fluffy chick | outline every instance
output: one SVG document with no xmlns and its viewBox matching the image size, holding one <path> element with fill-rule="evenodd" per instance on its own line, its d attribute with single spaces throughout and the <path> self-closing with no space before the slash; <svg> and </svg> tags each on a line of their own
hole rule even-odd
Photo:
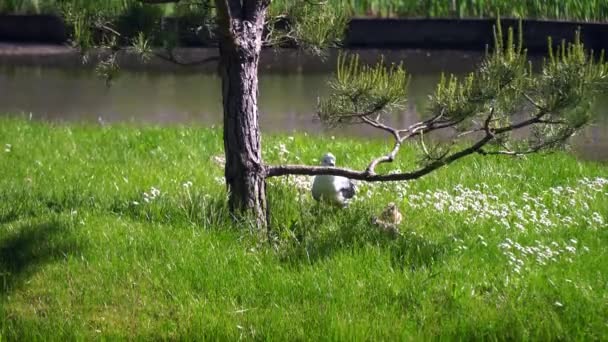
<svg viewBox="0 0 608 342">
<path fill-rule="evenodd" d="M 402 216 L 394 202 L 390 202 L 384 210 L 378 217 L 374 217 L 372 221 L 382 231 L 389 234 L 394 237 L 395 237 L 401 234 L 397 226 L 402 222 Z"/>
</svg>

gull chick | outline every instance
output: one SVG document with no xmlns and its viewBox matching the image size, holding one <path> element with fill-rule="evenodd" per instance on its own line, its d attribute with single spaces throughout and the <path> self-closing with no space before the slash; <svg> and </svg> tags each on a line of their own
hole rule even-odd
<svg viewBox="0 0 608 342">
<path fill-rule="evenodd" d="M 312 195 L 315 200 L 328 202 L 340 206 L 345 206 L 348 200 L 354 197 L 356 189 L 355 184 L 349 179 L 341 176 L 323 175 L 319 175 L 314 178 L 312 189 Z M 321 163 L 322 166 L 330 166 L 332 167 L 336 165 L 336 159 L 334 155 L 330 153 L 326 153 L 323 157 Z"/>
<path fill-rule="evenodd" d="M 380 215 L 377 220 L 388 224 L 397 225 L 401 223 L 402 219 L 402 215 L 399 211 L 394 202 L 390 202 L 385 209 Z"/>
<path fill-rule="evenodd" d="M 372 222 L 376 225 L 383 231 L 395 237 L 401 234 L 397 226 L 402 222 L 402 216 L 394 202 L 390 202 L 381 214 L 377 217 L 373 218 Z"/>
</svg>

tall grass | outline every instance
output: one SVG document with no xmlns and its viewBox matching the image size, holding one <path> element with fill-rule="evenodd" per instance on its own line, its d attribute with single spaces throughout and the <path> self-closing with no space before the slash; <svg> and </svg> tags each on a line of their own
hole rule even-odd
<svg viewBox="0 0 608 342">
<path fill-rule="evenodd" d="M 481 18 L 502 16 L 507 17 L 593 21 L 604 21 L 608 19 L 608 2 L 604 0 L 421 0 L 329 0 L 330 5 L 347 5 L 355 16 L 390 17 L 435 17 Z M 127 7 L 133 0 L 109 0 L 105 1 L 97 0 L 3 0 L 0 4 L 0 13 L 43 13 L 54 12 L 64 4 L 71 3 L 107 13 L 115 13 Z M 174 13 L 175 6 L 167 4 L 164 8 L 167 15 Z M 294 0 L 274 0 L 273 6 L 282 7 L 284 3 Z"/>
<path fill-rule="evenodd" d="M 608 19 L 608 2 L 601 0 L 464 0 L 426 0 L 422 1 L 410 0 L 349 0 L 350 5 L 355 15 L 364 15 L 385 17 L 389 16 L 406 17 L 436 17 L 481 18 L 502 16 L 524 18 L 600 21 Z"/>
<path fill-rule="evenodd" d="M 233 222 L 227 210 L 221 164 L 213 157 L 222 153 L 221 131 L 214 129 L 177 127 L 173 128 L 45 124 L 16 119 L 0 119 L 0 340 L 133 339 L 392 340 L 443 339 L 607 340 L 606 275 L 608 271 L 608 185 L 606 165 L 580 162 L 565 153 L 514 158 L 472 157 L 415 182 L 359 186 L 357 200 L 344 210 L 317 205 L 309 194 L 309 178 L 295 177 L 270 180 L 268 188 L 273 232 L 270 243 L 260 243 L 246 222 Z M 296 135 L 264 136 L 264 159 L 269 162 L 316 162 L 325 151 L 333 151 L 342 166 L 363 167 L 368 159 L 387 146 L 382 142 Z M 400 238 L 387 237 L 369 222 L 390 201 L 396 202 L 404 215 Z M 416 157 L 407 146 L 397 163 L 389 168 L 410 169 Z"/>
<path fill-rule="evenodd" d="M 2 0 L 0 3 L 0 13 L 29 14 L 61 14 L 67 9 L 78 9 L 97 14 L 107 16 L 113 16 L 128 15 L 128 12 L 140 7 L 141 3 L 135 0 Z M 148 7 L 154 7 L 161 10 L 166 15 L 171 15 L 173 12 L 173 5 L 157 5 Z"/>
</svg>

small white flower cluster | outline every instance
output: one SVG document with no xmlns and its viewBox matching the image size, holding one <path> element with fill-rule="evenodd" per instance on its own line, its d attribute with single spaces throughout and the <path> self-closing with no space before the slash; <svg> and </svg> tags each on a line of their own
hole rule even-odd
<svg viewBox="0 0 608 342">
<path fill-rule="evenodd" d="M 297 162 L 301 160 L 300 156 L 296 153 L 295 154 L 288 150 L 288 146 L 291 142 L 293 148 L 293 143 L 296 139 L 292 136 L 289 136 L 286 143 L 279 143 L 271 147 L 269 152 L 271 158 L 277 158 L 281 162 L 286 162 L 290 154 Z M 312 160 L 315 162 L 317 160 Z"/>
<path fill-rule="evenodd" d="M 406 197 L 411 208 L 421 210 L 429 209 L 444 215 L 457 215 L 469 224 L 482 221 L 496 223 L 516 237 L 526 237 L 530 233 L 546 235 L 546 233 L 559 229 L 581 228 L 594 230 L 608 227 L 607 219 L 601 213 L 591 210 L 590 205 L 607 195 L 608 179 L 598 177 L 594 179 L 585 178 L 576 182 L 574 186 L 555 186 L 539 192 L 535 197 L 527 193 L 514 195 L 513 192 L 498 185 L 491 187 L 486 184 L 478 184 L 473 189 L 458 185 L 450 191 L 439 190 L 410 194 Z M 536 240 L 530 245 L 517 242 L 517 238 L 512 236 L 498 245 L 512 270 L 519 274 L 533 265 L 541 266 L 560 261 L 571 262 L 578 253 L 590 251 L 587 246 L 580 246 L 578 240 L 572 238 L 564 242 L 544 242 Z M 465 252 L 471 245 L 460 239 L 455 239 L 455 252 Z M 478 235 L 477 242 L 485 247 L 489 246 L 482 235 Z"/>
<path fill-rule="evenodd" d="M 410 182 L 372 182 L 374 183 L 366 182 L 355 182 L 357 188 L 357 192 L 354 199 L 356 201 L 370 200 L 374 195 L 378 193 L 387 193 L 394 194 L 399 202 L 406 196 L 409 191 L 410 186 Z M 396 170 L 391 172 L 401 172 L 400 170 Z"/>
<path fill-rule="evenodd" d="M 586 177 L 578 181 L 580 182 L 578 183 L 589 188 L 596 191 L 602 191 L 604 187 L 608 185 L 608 179 L 599 177 L 592 179 Z"/>
<path fill-rule="evenodd" d="M 160 196 L 161 195 L 161 191 L 157 188 L 152 186 L 149 192 L 144 192 L 143 195 L 143 201 L 146 203 L 150 203 Z M 136 201 L 131 202 L 135 205 L 141 204 L 137 201 Z"/>
<path fill-rule="evenodd" d="M 575 187 L 554 187 L 542 192 L 539 196 L 534 197 L 524 192 L 519 199 L 515 198 L 502 199 L 498 196 L 491 193 L 488 184 L 477 184 L 473 190 L 459 184 L 450 192 L 443 190 L 432 191 L 428 190 L 422 193 L 408 195 L 408 205 L 414 209 L 431 208 L 439 212 L 448 213 L 459 213 L 466 215 L 465 223 L 474 223 L 481 220 L 493 220 L 507 229 L 515 229 L 522 232 L 532 230 L 539 232 L 543 232 L 555 227 L 584 227 L 595 229 L 607 226 L 605 220 L 599 212 L 589 212 L 588 200 L 592 200 L 602 192 L 608 181 L 602 178 L 597 178 L 593 180 L 584 179 Z M 500 185 L 496 185 L 499 194 L 506 194 Z"/>
<path fill-rule="evenodd" d="M 279 159 L 280 160 L 282 161 L 286 159 L 287 155 L 290 154 L 290 151 L 288 151 L 286 145 L 283 143 L 279 143 L 279 144 L 274 146 L 273 149 L 277 151 Z"/>
<path fill-rule="evenodd" d="M 566 242 L 560 243 L 554 241 L 548 244 L 544 244 L 537 240 L 534 245 L 526 246 L 507 238 L 503 242 L 498 245 L 508 260 L 508 262 L 514 272 L 519 274 L 531 263 L 536 262 L 537 265 L 545 266 L 549 263 L 558 261 L 564 259 L 569 262 L 573 262 L 573 258 L 577 253 L 577 249 L 578 241 L 573 238 Z M 583 252 L 588 252 L 589 248 L 582 245 Z"/>
<path fill-rule="evenodd" d="M 183 188 L 187 190 L 191 188 L 193 184 L 191 181 L 187 181 L 182 184 Z"/>
<path fill-rule="evenodd" d="M 224 167 L 226 161 L 224 156 L 219 154 L 211 157 L 212 162 L 218 166 L 220 167 Z"/>
<path fill-rule="evenodd" d="M 311 190 L 314 177 L 309 176 L 297 175 L 292 175 L 284 177 L 275 177 L 270 180 L 275 184 L 278 184 L 287 186 L 291 188 L 294 188 L 299 191 L 309 191 Z"/>
<path fill-rule="evenodd" d="M 12 145 L 10 144 L 5 144 L 4 152 L 5 151 L 7 153 L 11 152 L 12 150 Z"/>
</svg>

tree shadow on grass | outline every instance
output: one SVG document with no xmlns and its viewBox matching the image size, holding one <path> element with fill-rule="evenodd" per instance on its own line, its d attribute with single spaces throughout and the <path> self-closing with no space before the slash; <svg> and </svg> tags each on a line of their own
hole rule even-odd
<svg viewBox="0 0 608 342">
<path fill-rule="evenodd" d="M 10 209 L 10 210 L 4 212 L 0 212 L 0 224 L 3 224 L 10 223 L 17 220 L 19 217 L 18 211 L 14 210 Z"/>
<path fill-rule="evenodd" d="M 0 295 L 6 295 L 18 287 L 25 280 L 32 275 L 42 266 L 65 258 L 69 255 L 76 253 L 80 250 L 80 246 L 70 234 L 68 229 L 59 222 L 54 221 L 46 223 L 21 225 L 11 234 L 0 239 Z"/>
</svg>

